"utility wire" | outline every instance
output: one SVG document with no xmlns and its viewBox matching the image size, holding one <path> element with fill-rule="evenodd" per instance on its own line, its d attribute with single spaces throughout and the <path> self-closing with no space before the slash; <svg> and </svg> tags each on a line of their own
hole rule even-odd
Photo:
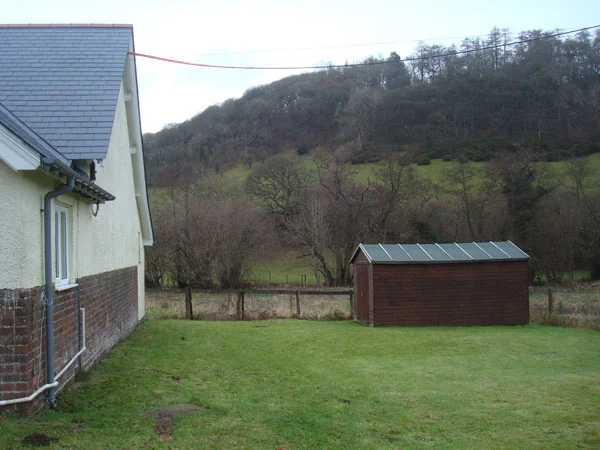
<svg viewBox="0 0 600 450">
<path fill-rule="evenodd" d="M 385 64 L 403 62 L 412 62 L 430 59 L 447 57 L 473 53 L 486 50 L 502 48 L 532 42 L 553 38 L 597 28 L 600 28 L 600 24 L 583 28 L 550 34 L 537 37 L 493 45 L 486 46 L 465 50 L 444 53 L 440 54 L 402 58 L 390 61 L 387 60 L 335 65 L 295 66 L 247 66 L 219 65 L 189 62 L 136 52 L 128 52 L 128 54 L 144 58 L 177 64 L 184 65 L 207 68 L 245 70 L 299 70 L 322 69 L 341 68 L 378 65 Z"/>
<path fill-rule="evenodd" d="M 384 45 L 407 43 L 447 41 L 453 39 L 469 39 L 489 36 L 489 34 L 483 35 L 461 36 L 438 38 L 401 40 L 365 43 L 347 44 L 321 46 L 307 47 L 288 48 L 252 50 L 217 53 L 207 53 L 196 55 L 200 57 L 219 56 L 246 55 L 254 54 L 290 52 L 312 50 L 351 48 Z M 519 33 L 511 32 L 506 33 L 502 33 L 502 35 L 514 35 Z"/>
</svg>

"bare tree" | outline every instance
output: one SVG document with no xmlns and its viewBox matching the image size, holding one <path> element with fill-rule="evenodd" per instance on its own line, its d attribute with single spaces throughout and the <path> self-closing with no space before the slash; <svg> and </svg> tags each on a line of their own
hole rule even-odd
<svg viewBox="0 0 600 450">
<path fill-rule="evenodd" d="M 469 233 L 469 239 L 474 240 L 487 239 L 486 226 L 489 222 L 488 216 L 492 213 L 491 209 L 499 200 L 500 177 L 501 171 L 497 165 L 487 165 L 482 168 L 476 167 L 463 156 L 459 156 L 457 165 L 446 172 L 447 192 L 456 196 L 462 205 L 462 210 Z"/>
<path fill-rule="evenodd" d="M 574 184 L 575 196 L 579 211 L 583 214 L 584 219 L 579 234 L 581 241 L 581 249 L 582 257 L 587 263 L 589 270 L 591 279 L 600 279 L 600 194 L 596 193 L 592 194 L 593 190 L 591 188 L 595 180 L 597 187 L 599 178 L 585 159 L 577 159 L 569 162 L 567 169 L 567 173 L 570 179 Z"/>
<path fill-rule="evenodd" d="M 285 219 L 297 214 L 299 210 L 308 186 L 314 181 L 310 172 L 298 160 L 290 159 L 281 156 L 277 156 L 266 161 L 264 165 L 254 171 L 247 181 L 246 186 L 246 192 L 271 214 L 281 216 Z"/>
</svg>

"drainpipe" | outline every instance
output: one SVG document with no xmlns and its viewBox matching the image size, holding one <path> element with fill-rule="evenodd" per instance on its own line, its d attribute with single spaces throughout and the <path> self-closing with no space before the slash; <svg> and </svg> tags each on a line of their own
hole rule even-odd
<svg viewBox="0 0 600 450">
<path fill-rule="evenodd" d="M 44 256 L 45 278 L 45 287 L 47 327 L 46 352 L 47 376 L 47 384 L 52 385 L 46 395 L 51 406 L 56 406 L 54 371 L 54 332 L 53 309 L 53 296 L 54 292 L 53 287 L 52 244 L 52 228 L 51 200 L 59 196 L 73 191 L 75 182 L 74 176 L 69 175 L 67 179 L 67 184 L 60 185 L 57 189 L 47 193 L 44 198 Z"/>
</svg>

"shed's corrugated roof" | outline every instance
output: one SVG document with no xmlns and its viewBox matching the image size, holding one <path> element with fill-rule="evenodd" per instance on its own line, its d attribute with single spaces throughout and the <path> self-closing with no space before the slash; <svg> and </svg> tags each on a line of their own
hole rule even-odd
<svg viewBox="0 0 600 450">
<path fill-rule="evenodd" d="M 403 264 L 437 262 L 461 262 L 501 260 L 525 260 L 530 257 L 510 241 L 490 242 L 451 243 L 437 244 L 360 244 L 351 259 L 352 261 L 360 249 L 368 259 L 371 263 Z"/>
<path fill-rule="evenodd" d="M 128 51 L 133 35 L 132 26 L 0 26 L 0 102 L 19 119 L 68 159 L 104 159 L 107 153 L 119 91 Z"/>
</svg>

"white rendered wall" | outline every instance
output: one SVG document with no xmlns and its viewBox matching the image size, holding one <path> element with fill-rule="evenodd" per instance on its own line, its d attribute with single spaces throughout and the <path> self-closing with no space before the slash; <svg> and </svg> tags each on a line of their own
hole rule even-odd
<svg viewBox="0 0 600 450">
<path fill-rule="evenodd" d="M 69 258 L 69 282 L 74 283 L 77 278 L 132 266 L 138 266 L 138 318 L 144 317 L 144 249 L 141 238 L 141 229 L 136 201 L 124 97 L 122 87 L 119 95 L 108 152 L 102 168 L 97 165 L 97 177 L 96 184 L 116 196 L 115 200 L 101 205 L 97 217 L 93 217 L 91 204 L 74 195 L 63 195 L 54 201 L 69 208 L 72 248 Z M 58 185 L 47 175 L 37 172 L 16 172 L 0 160 L 0 289 L 28 288 L 43 285 L 43 217 L 41 212 L 44 195 Z"/>
<path fill-rule="evenodd" d="M 41 211 L 43 204 L 43 196 L 45 192 L 53 189 L 53 184 L 44 175 L 26 172 L 16 172 L 0 160 L 0 288 L 11 289 L 39 286 L 43 284 L 43 219 Z"/>
<path fill-rule="evenodd" d="M 93 217 L 90 205 L 79 200 L 78 218 L 76 267 L 77 277 L 82 277 L 126 267 L 137 266 L 139 279 L 138 284 L 139 296 L 141 305 L 140 318 L 144 315 L 143 309 L 144 289 L 144 249 L 140 242 L 141 229 L 135 194 L 130 145 L 123 89 L 122 87 L 119 95 L 107 157 L 102 166 L 97 166 L 97 177 L 96 184 L 116 196 L 115 200 L 101 204 L 97 217 Z"/>
</svg>

